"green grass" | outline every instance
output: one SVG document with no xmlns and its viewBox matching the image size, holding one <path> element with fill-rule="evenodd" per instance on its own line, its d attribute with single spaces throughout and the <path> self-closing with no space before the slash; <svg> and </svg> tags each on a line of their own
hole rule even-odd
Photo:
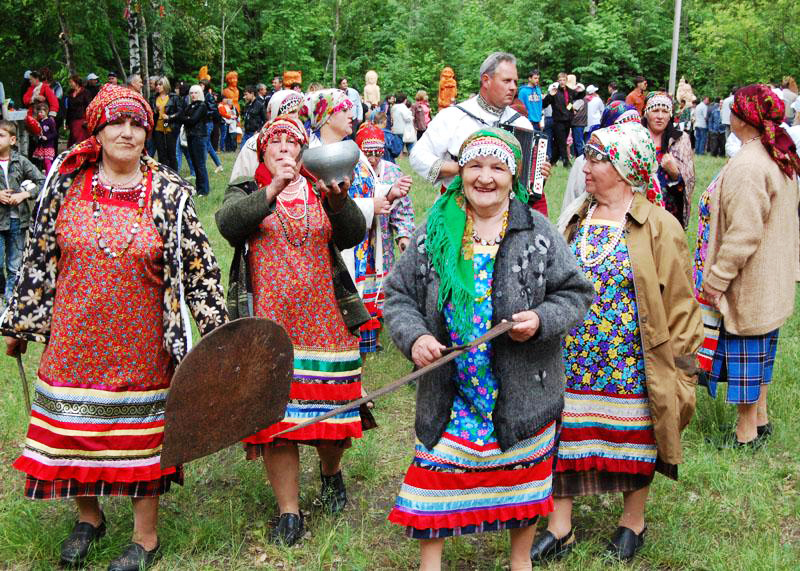
<svg viewBox="0 0 800 571">
<path fill-rule="evenodd" d="M 603 544 L 613 531 L 622 506 L 619 496 L 608 496 L 580 499 L 575 508 L 575 526 L 580 543 L 575 552 L 552 569 L 629 569 L 788 570 L 800 568 L 800 437 L 795 414 L 800 398 L 800 387 L 794 374 L 800 365 L 799 319 L 793 318 L 782 330 L 770 405 L 775 432 L 767 447 L 757 452 L 719 451 L 713 443 L 721 437 L 720 426 L 734 421 L 734 409 L 698 390 L 698 408 L 693 422 L 684 433 L 685 461 L 677 484 L 659 476 L 654 483 L 647 513 L 649 529 L 646 546 L 630 566 L 614 564 L 603 557 Z M 276 504 L 259 462 L 246 462 L 238 445 L 186 466 L 186 485 L 163 497 L 160 530 L 164 556 L 156 569 L 204 570 L 291 569 L 316 570 L 415 569 L 418 563 L 418 545 L 385 520 L 413 453 L 414 393 L 408 387 L 376 402 L 375 415 L 381 427 L 368 433 L 347 452 L 343 466 L 351 504 L 340 518 L 322 516 L 311 507 L 320 485 L 314 451 L 304 449 L 301 478 L 302 509 L 308 513 L 308 537 L 294 548 L 275 548 L 266 541 L 271 519 L 276 515 Z M 75 519 L 72 502 L 33 502 L 22 498 L 23 476 L 10 467 L 24 440 L 27 420 L 14 361 L 3 358 L 0 362 L 0 444 L 0 568 L 44 570 L 56 567 L 60 542 L 69 532 Z M 445 549 L 445 568 L 456 570 L 507 569 L 508 534 L 490 533 L 448 540 Z M 132 527 L 130 502 L 120 497 L 102 501 L 109 520 L 109 533 L 92 554 L 88 569 L 103 569 L 129 540 Z M 212 217 L 221 200 L 234 157 L 224 154 L 225 173 L 212 175 L 212 196 L 196 200 L 226 278 L 232 251 L 217 233 Z M 384 352 L 366 359 L 364 381 L 368 389 L 376 389 L 411 369 L 384 333 Z M 559 210 L 567 172 L 558 166 L 546 188 L 554 220 Z M 703 157 L 697 160 L 698 181 L 694 201 L 723 164 L 721 160 Z M 437 193 L 416 175 L 413 196 L 420 222 Z M 25 357 L 26 370 L 33 379 L 42 347 L 33 347 Z M 410 173 L 407 160 L 400 165 Z"/>
</svg>

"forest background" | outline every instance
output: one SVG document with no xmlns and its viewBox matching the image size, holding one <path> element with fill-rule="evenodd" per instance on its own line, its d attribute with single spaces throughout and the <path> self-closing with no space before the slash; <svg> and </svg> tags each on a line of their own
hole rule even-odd
<svg viewBox="0 0 800 571">
<path fill-rule="evenodd" d="M 0 0 L 4 23 L 0 30 L 0 78 L 13 98 L 25 70 L 49 67 L 64 86 L 69 73 L 96 73 L 104 80 L 108 71 L 115 71 L 123 80 L 126 74 L 165 75 L 172 79 L 195 81 L 200 67 L 207 64 L 215 86 L 220 87 L 224 71 L 238 70 L 239 86 L 268 81 L 285 70 L 302 70 L 304 88 L 312 81 L 332 85 L 334 52 L 337 78 L 346 77 L 361 91 L 367 69 L 377 70 L 383 94 L 421 89 L 436 94 L 441 68 L 452 66 L 459 82 L 459 98 L 478 90 L 478 65 L 493 50 L 511 51 L 519 58 L 521 80 L 531 68 L 540 67 L 544 84 L 564 70 L 578 75 L 580 82 L 602 86 L 615 79 L 624 91 L 632 86 L 631 77 L 641 74 L 648 78 L 651 88 L 667 86 L 675 2 L 668 0 L 434 0 L 51 0 Z M 678 75 L 686 77 L 698 95 L 726 95 L 730 86 L 756 82 L 778 82 L 786 75 L 800 76 L 800 3 L 793 0 L 683 0 Z"/>
</svg>

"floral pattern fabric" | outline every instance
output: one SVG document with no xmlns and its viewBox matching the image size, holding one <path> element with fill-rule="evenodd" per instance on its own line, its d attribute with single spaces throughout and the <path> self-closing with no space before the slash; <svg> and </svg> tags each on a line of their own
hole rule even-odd
<svg viewBox="0 0 800 571">
<path fill-rule="evenodd" d="M 492 415 L 498 394 L 499 383 L 492 373 L 492 352 L 491 343 L 485 343 L 456 358 L 456 382 L 458 389 L 451 412 L 451 419 L 445 432 L 463 439 L 468 440 L 480 446 L 496 442 Z M 475 287 L 477 296 L 474 305 L 473 330 L 469 338 L 463 338 L 455 331 L 453 315 L 457 310 L 450 302 L 445 306 L 444 315 L 452 343 L 456 345 L 467 343 L 486 333 L 492 326 L 492 314 L 491 291 L 495 257 L 498 246 L 484 246 L 475 244 L 472 262 L 475 269 Z"/>
<path fill-rule="evenodd" d="M 202 336 L 225 323 L 227 317 L 219 267 L 207 237 L 200 223 L 191 199 L 194 189 L 177 174 L 148 159 L 147 167 L 153 174 L 151 213 L 154 224 L 164 244 L 163 288 L 162 301 L 163 344 L 174 360 L 179 362 L 191 348 L 191 328 L 188 318 L 191 313 Z M 29 230 L 14 292 L 7 309 L 0 318 L 0 331 L 7 335 L 44 343 L 49 339 L 60 254 L 56 238 L 56 222 L 66 194 L 81 171 L 56 176 L 59 164 L 55 164 L 41 194 L 35 219 Z"/>
<path fill-rule="evenodd" d="M 564 340 L 565 369 L 568 389 L 598 391 L 617 394 L 640 395 L 645 393 L 645 379 L 644 356 L 639 329 L 637 305 L 635 297 L 632 267 L 626 243 L 623 235 L 612 252 L 598 265 L 584 268 L 587 278 L 594 283 L 597 295 L 583 322 L 576 326 Z M 588 226 L 588 241 L 589 251 L 584 254 L 590 259 L 596 258 L 601 250 L 609 245 L 619 226 L 615 223 L 595 220 Z M 571 245 L 576 257 L 580 259 L 581 236 L 587 229 L 584 225 Z"/>
<path fill-rule="evenodd" d="M 383 273 L 388 274 L 394 264 L 395 256 L 395 242 L 400 238 L 411 238 L 415 228 L 414 218 L 415 214 L 410 196 L 407 195 L 397 200 L 389 216 L 380 216 L 380 226 L 383 245 Z M 404 176 L 402 170 L 395 164 L 382 160 L 378 168 L 382 176 L 380 182 L 384 184 L 391 185 Z"/>
</svg>

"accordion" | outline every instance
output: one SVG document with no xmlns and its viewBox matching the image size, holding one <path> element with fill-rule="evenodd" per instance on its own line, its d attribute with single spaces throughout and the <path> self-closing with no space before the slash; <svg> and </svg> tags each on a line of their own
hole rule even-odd
<svg viewBox="0 0 800 571">
<path fill-rule="evenodd" d="M 522 148 L 522 165 L 518 176 L 529 191 L 529 202 L 533 203 L 539 200 L 543 195 L 544 177 L 541 172 L 542 166 L 547 161 L 547 150 L 548 140 L 546 136 L 531 130 L 505 123 L 500 125 L 500 127 L 515 136 Z"/>
</svg>

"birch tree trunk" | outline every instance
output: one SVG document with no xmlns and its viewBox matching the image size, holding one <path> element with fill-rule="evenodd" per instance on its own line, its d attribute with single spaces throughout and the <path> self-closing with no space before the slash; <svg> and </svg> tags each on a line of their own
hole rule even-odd
<svg viewBox="0 0 800 571">
<path fill-rule="evenodd" d="M 147 21 L 145 13 L 145 7 L 143 3 L 137 1 L 140 23 L 140 29 L 139 33 L 140 39 L 140 54 L 141 72 L 143 83 L 143 94 L 145 98 L 149 100 L 150 95 L 149 80 L 150 73 L 149 70 L 149 58 Z"/>
<path fill-rule="evenodd" d="M 128 36 L 129 58 L 129 75 L 137 74 L 141 74 L 141 59 L 139 35 L 139 15 L 129 2 L 127 13 Z"/>
<path fill-rule="evenodd" d="M 163 23 L 160 11 L 161 7 L 158 0 L 151 0 L 150 4 L 156 19 L 150 23 L 150 33 L 152 48 L 152 68 L 153 74 L 160 77 L 165 75 L 165 57 L 164 42 L 162 32 Z"/>
<path fill-rule="evenodd" d="M 61 1 L 60 0 L 56 0 L 55 5 L 61 30 L 59 35 L 59 39 L 63 47 L 65 56 L 65 63 L 70 75 L 76 74 L 76 68 L 73 56 L 73 49 L 69 29 L 63 13 Z"/>
</svg>

